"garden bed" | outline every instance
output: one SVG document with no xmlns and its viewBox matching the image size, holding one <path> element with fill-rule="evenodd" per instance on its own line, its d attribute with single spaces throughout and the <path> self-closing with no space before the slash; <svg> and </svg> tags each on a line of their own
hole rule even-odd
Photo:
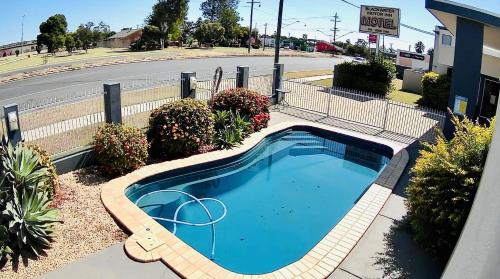
<svg viewBox="0 0 500 279">
<path fill-rule="evenodd" d="M 10 261 L 1 269 L 0 278 L 33 278 L 94 253 L 126 239 L 126 234 L 115 223 L 103 206 L 100 198 L 101 186 L 106 180 L 91 170 L 80 170 L 60 176 L 61 186 L 52 204 L 60 209 L 60 216 L 61 224 L 56 225 L 53 242 L 51 248 L 46 250 L 46 255 L 41 256 L 38 260 L 18 258 L 11 262 Z"/>
</svg>

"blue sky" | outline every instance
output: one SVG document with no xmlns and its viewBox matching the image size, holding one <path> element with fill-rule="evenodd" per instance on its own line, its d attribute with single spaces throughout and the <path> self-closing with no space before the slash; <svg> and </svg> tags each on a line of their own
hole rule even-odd
<svg viewBox="0 0 500 279">
<path fill-rule="evenodd" d="M 24 33 L 24 39 L 36 39 L 39 24 L 52 14 L 61 13 L 66 15 L 70 31 L 74 31 L 79 24 L 89 21 L 98 22 L 102 20 L 111 26 L 111 29 L 117 31 L 124 27 L 135 27 L 144 23 L 144 19 L 150 12 L 152 4 L 157 0 L 90 0 L 80 1 L 58 0 L 43 1 L 35 0 L 12 1 L 7 14 L 3 9 L 0 21 L 0 45 L 21 40 L 21 17 L 25 14 Z M 317 31 L 318 29 L 326 33 L 332 33 L 328 30 L 334 27 L 329 17 L 338 12 L 341 21 L 338 25 L 339 31 L 338 36 L 358 29 L 359 10 L 339 0 L 285 0 L 284 13 L 284 25 L 298 20 L 301 21 L 283 29 L 283 35 L 301 36 L 306 32 L 310 38 L 324 39 L 328 40 L 327 36 Z M 402 22 L 423 29 L 432 31 L 439 22 L 424 8 L 424 0 L 349 0 L 356 5 L 365 4 L 401 8 Z M 276 28 L 276 22 L 278 6 L 278 0 L 261 0 L 261 5 L 254 10 L 254 23 L 260 31 L 264 32 L 264 24 L 268 22 L 268 33 L 273 33 Z M 386 38 L 385 42 L 388 47 L 392 43 L 394 48 L 408 49 L 409 44 L 413 46 L 416 41 L 422 40 L 427 48 L 432 47 L 433 37 L 401 27 L 401 38 Z M 457 0 L 459 2 L 495 12 L 500 14 L 500 0 Z M 194 20 L 202 15 L 199 9 L 200 4 L 204 0 L 191 0 L 188 18 Z M 248 25 L 250 10 L 246 0 L 241 0 L 239 10 L 244 25 Z M 345 41 L 348 37 L 352 42 L 358 38 L 367 38 L 365 34 L 353 33 L 339 39 Z"/>
</svg>

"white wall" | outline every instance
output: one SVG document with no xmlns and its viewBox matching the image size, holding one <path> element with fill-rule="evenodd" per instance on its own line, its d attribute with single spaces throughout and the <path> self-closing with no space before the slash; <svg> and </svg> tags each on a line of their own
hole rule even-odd
<svg viewBox="0 0 500 279">
<path fill-rule="evenodd" d="M 445 74 L 448 68 L 453 66 L 455 47 L 455 37 L 447 30 L 441 29 L 436 26 L 435 31 L 434 53 L 433 64 L 433 71 L 441 74 Z M 451 46 L 442 43 L 442 36 L 443 34 L 447 35 L 452 36 Z"/>
</svg>

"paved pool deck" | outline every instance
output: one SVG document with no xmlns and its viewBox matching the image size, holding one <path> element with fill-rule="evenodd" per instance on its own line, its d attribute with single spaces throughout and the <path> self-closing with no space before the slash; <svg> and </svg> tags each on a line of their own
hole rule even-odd
<svg viewBox="0 0 500 279">
<path fill-rule="evenodd" d="M 329 278 L 344 278 L 348 279 L 365 278 L 440 278 L 442 269 L 435 263 L 416 245 L 408 231 L 403 228 L 399 228 L 398 223 L 406 214 L 404 203 L 405 198 L 404 189 L 408 182 L 408 170 L 413 164 L 415 159 L 418 155 L 418 143 L 409 144 L 407 148 L 410 155 L 410 161 L 405 172 L 385 205 L 361 239 L 341 264 Z M 92 255 L 48 273 L 40 277 L 49 279 L 60 278 L 135 278 L 156 278 L 161 279 L 180 278 L 165 265 L 161 262 L 145 263 L 138 263 L 128 258 L 123 249 L 123 243 L 119 243 Z M 273 111 L 271 119 L 271 125 L 287 121 L 307 119 L 303 113 L 289 115 Z M 355 124 L 348 123 L 345 125 L 353 125 L 352 129 L 356 130 Z M 315 120 L 314 114 L 308 119 Z"/>
</svg>

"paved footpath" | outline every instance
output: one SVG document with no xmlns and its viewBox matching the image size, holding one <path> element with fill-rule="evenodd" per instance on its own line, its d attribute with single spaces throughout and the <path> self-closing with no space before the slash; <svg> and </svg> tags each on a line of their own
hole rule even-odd
<svg viewBox="0 0 500 279">
<path fill-rule="evenodd" d="M 329 278 L 342 279 L 377 278 L 414 278 L 431 279 L 440 277 L 442 270 L 415 243 L 408 232 L 400 229 L 396 229 L 395 224 L 407 214 L 404 204 L 404 189 L 408 182 L 408 170 L 412 165 L 418 153 L 418 142 L 407 147 L 410 157 L 410 163 L 395 189 L 385 205 L 365 234 L 346 258 Z M 75 279 L 86 278 L 133 279 L 140 278 L 163 279 L 175 279 L 180 278 L 162 263 L 158 262 L 144 264 L 132 261 L 125 255 L 122 242 L 81 260 L 67 265 L 57 270 L 48 273 L 40 277 L 46 279 L 70 278 Z M 285 121 L 298 120 L 303 120 L 287 114 L 272 112 L 271 125 Z"/>
</svg>

